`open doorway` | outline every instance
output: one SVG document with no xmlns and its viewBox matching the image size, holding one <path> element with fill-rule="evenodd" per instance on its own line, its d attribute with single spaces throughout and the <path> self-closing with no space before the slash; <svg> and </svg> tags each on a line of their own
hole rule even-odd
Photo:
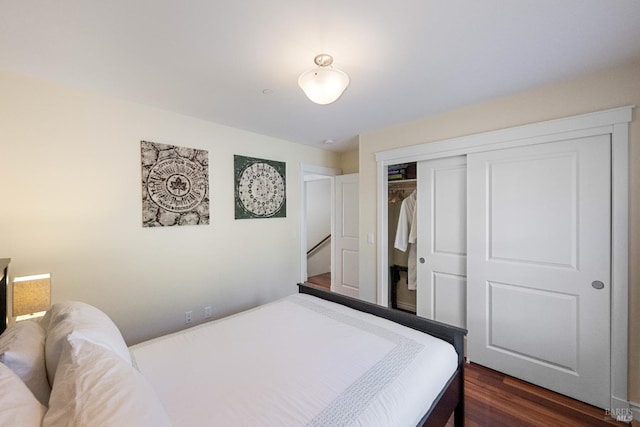
<svg viewBox="0 0 640 427">
<path fill-rule="evenodd" d="M 310 165 L 302 165 L 302 179 L 301 218 L 301 281 L 311 285 L 320 287 L 327 290 L 331 290 L 331 279 L 333 263 L 333 244 L 332 240 L 334 199 L 334 177 L 339 175 L 340 171 L 333 169 Z"/>
<path fill-rule="evenodd" d="M 332 177 L 320 176 L 313 176 L 305 180 L 306 190 L 306 220 L 307 242 L 306 247 L 307 269 L 307 283 L 327 290 L 331 290 L 332 252 L 332 224 L 331 220 L 332 210 Z"/>
</svg>

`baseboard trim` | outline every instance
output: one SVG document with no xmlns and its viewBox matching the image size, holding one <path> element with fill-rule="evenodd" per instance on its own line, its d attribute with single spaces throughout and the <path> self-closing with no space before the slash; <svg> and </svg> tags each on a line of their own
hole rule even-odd
<svg viewBox="0 0 640 427">
<path fill-rule="evenodd" d="M 640 422 L 640 404 L 638 403 L 633 402 L 629 402 L 629 404 L 632 414 L 633 420 L 639 420 Z"/>
<path fill-rule="evenodd" d="M 606 415 L 612 419 L 617 421 L 626 423 L 631 424 L 633 420 L 640 420 L 640 405 L 636 403 L 612 397 L 612 407 L 606 410 Z"/>
<path fill-rule="evenodd" d="M 397 308 L 405 311 L 416 312 L 416 306 L 399 301 L 395 304 Z"/>
</svg>

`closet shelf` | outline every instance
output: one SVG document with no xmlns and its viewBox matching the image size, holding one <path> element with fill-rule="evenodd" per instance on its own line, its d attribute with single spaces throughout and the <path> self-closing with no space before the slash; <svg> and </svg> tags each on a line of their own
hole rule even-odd
<svg viewBox="0 0 640 427">
<path fill-rule="evenodd" d="M 404 179 L 402 180 L 398 180 L 388 181 L 388 187 L 401 187 L 411 185 L 415 185 L 417 181 L 417 179 Z"/>
</svg>

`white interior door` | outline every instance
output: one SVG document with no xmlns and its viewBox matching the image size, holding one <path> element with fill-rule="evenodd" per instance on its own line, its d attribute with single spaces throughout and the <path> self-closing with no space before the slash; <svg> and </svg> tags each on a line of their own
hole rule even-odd
<svg viewBox="0 0 640 427">
<path fill-rule="evenodd" d="M 468 356 L 470 360 L 603 408 L 609 407 L 610 389 L 610 251 L 611 197 L 610 136 L 604 135 L 558 142 L 472 154 L 467 157 L 468 167 Z"/>
<path fill-rule="evenodd" d="M 358 174 L 338 175 L 335 179 L 335 229 L 333 233 L 334 251 L 334 259 L 332 273 L 331 290 L 336 292 L 354 297 L 359 297 L 359 203 Z"/>
<path fill-rule="evenodd" d="M 461 327 L 466 327 L 466 256 L 467 252 L 466 231 L 466 156 L 457 157 L 419 162 L 417 166 L 418 177 L 417 188 L 417 217 L 418 225 L 417 248 L 417 291 L 416 302 L 418 315 Z"/>
</svg>

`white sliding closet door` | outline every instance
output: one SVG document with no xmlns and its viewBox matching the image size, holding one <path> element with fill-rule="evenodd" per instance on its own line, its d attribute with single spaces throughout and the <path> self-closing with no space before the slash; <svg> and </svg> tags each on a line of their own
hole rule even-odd
<svg viewBox="0 0 640 427">
<path fill-rule="evenodd" d="M 418 177 L 417 217 L 418 225 L 417 248 L 418 259 L 417 270 L 417 315 L 461 327 L 466 327 L 466 256 L 467 252 L 466 233 L 466 156 L 457 156 L 450 158 L 418 162 Z"/>
<path fill-rule="evenodd" d="M 610 136 L 602 135 L 558 142 L 472 154 L 467 156 L 468 186 L 468 356 L 470 360 L 603 408 L 610 405 L 611 197 Z"/>
</svg>

